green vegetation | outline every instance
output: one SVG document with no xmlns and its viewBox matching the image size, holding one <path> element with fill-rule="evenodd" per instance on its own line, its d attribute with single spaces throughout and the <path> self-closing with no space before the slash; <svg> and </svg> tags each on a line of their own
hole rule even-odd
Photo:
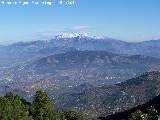
<svg viewBox="0 0 160 120">
<path fill-rule="evenodd" d="M 56 112 L 56 110 L 54 110 L 52 103 L 47 93 L 42 91 L 37 91 L 35 95 L 34 94 L 32 103 L 28 102 L 24 99 L 17 95 L 15 95 L 11 92 L 7 93 L 4 97 L 0 97 L 0 120 L 85 120 L 85 117 L 80 113 L 76 111 L 72 110 L 70 110 L 62 112 Z M 131 113 L 130 117 L 126 120 L 158 120 L 159 118 L 159 114 L 156 109 L 152 106 L 151 106 L 148 111 L 147 113 L 144 113 L 139 110 L 138 110 L 133 113 Z"/>
<path fill-rule="evenodd" d="M 7 93 L 4 97 L 0 97 L 0 120 L 83 120 L 83 116 L 78 112 L 71 110 L 63 112 L 55 112 L 53 108 L 52 103 L 47 93 L 42 91 L 37 91 L 35 95 L 33 96 L 33 100 L 31 104 L 19 96 L 15 95 L 11 92 Z"/>
<path fill-rule="evenodd" d="M 147 120 L 147 114 L 143 113 L 139 110 L 131 114 L 131 118 L 130 116 L 129 120 Z"/>
<path fill-rule="evenodd" d="M 83 118 L 81 114 L 80 114 L 76 111 L 71 110 L 69 111 L 65 111 L 64 114 L 66 119 L 69 120 L 83 120 Z"/>
<path fill-rule="evenodd" d="M 159 118 L 159 114 L 156 109 L 152 106 L 151 106 L 148 113 L 147 114 L 142 112 L 139 110 L 135 111 L 137 112 L 132 113 L 129 119 L 130 120 L 158 120 Z"/>
</svg>

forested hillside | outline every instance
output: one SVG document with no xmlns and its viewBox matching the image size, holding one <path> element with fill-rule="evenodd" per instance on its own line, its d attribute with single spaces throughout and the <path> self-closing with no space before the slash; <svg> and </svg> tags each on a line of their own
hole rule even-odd
<svg viewBox="0 0 160 120">
<path fill-rule="evenodd" d="M 11 92 L 7 93 L 4 97 L 0 97 L 0 120 L 84 120 L 83 116 L 79 113 L 73 110 L 70 110 L 61 112 L 54 110 L 52 103 L 47 93 L 42 91 L 37 91 L 35 95 L 34 94 L 32 103 L 28 102 L 24 99 L 19 96 L 15 95 Z"/>
</svg>

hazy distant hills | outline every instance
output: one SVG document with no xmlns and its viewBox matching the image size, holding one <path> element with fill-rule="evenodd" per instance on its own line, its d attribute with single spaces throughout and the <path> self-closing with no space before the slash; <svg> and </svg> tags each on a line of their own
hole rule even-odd
<svg viewBox="0 0 160 120">
<path fill-rule="evenodd" d="M 43 41 L 34 41 L 32 42 L 21 42 L 6 46 L 0 47 L 0 53 L 1 57 L 0 62 L 0 66 L 8 66 L 17 64 L 22 63 L 29 61 L 36 60 L 46 56 L 55 54 L 67 52 L 68 51 L 76 49 L 74 48 L 73 48 L 65 46 L 55 46 L 50 43 L 51 42 Z"/>
<path fill-rule="evenodd" d="M 0 79 L 8 81 L 16 88 L 22 89 L 24 91 L 34 91 L 41 88 L 45 90 L 49 90 L 64 91 L 67 89 L 75 87 L 84 83 L 90 84 L 94 86 L 114 84 L 131 78 L 141 74 L 147 71 L 156 70 L 160 70 L 160 59 L 158 58 L 148 57 L 139 55 L 129 56 L 120 55 L 103 51 L 72 51 L 67 53 L 58 54 L 42 58 L 38 60 L 28 62 L 15 66 L 7 68 L 1 68 L 0 73 Z"/>
<path fill-rule="evenodd" d="M 87 114 L 90 114 L 100 116 L 107 116 L 107 115 L 122 111 L 127 110 L 141 104 L 143 104 L 160 94 L 160 72 L 147 72 L 141 76 L 131 79 L 119 84 L 117 84 L 110 86 L 104 86 L 87 89 L 77 92 L 75 87 L 73 92 L 67 92 L 63 94 L 56 100 L 57 104 L 63 108 L 73 108 L 78 110 L 83 111 Z"/>
<path fill-rule="evenodd" d="M 68 51 L 81 50 L 81 51 L 86 50 L 102 51 L 106 51 L 119 54 L 134 55 L 143 55 L 155 57 L 160 57 L 160 52 L 159 54 L 160 48 L 160 40 L 155 40 L 140 42 L 135 43 L 118 40 L 110 38 L 102 37 L 90 37 L 83 34 L 70 35 L 70 33 L 67 37 L 67 35 L 58 35 L 54 38 L 50 40 L 46 40 L 26 42 L 20 42 L 10 45 L 4 46 L 0 46 L 0 53 L 1 57 L 0 61 L 0 65 L 8 65 L 17 64 L 21 62 L 29 61 L 41 58 L 46 56 L 55 54 L 64 53 Z"/>
</svg>

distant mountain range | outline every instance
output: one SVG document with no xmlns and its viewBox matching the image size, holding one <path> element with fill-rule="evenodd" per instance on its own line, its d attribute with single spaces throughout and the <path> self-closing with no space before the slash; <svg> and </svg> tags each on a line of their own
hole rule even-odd
<svg viewBox="0 0 160 120">
<path fill-rule="evenodd" d="M 37 59 L 51 55 L 55 54 L 64 53 L 68 51 L 81 50 L 81 51 L 86 50 L 102 51 L 106 51 L 119 54 L 132 55 L 142 55 L 156 57 L 160 57 L 160 40 L 153 40 L 135 43 L 118 40 L 101 36 L 99 38 L 98 36 L 94 37 L 90 37 L 84 34 L 61 34 L 54 37 L 54 38 L 50 40 L 38 41 L 25 42 L 21 42 L 6 46 L 0 46 L 0 53 L 1 57 L 0 62 L 0 66 L 18 64 L 19 62 L 23 62 Z"/>
</svg>

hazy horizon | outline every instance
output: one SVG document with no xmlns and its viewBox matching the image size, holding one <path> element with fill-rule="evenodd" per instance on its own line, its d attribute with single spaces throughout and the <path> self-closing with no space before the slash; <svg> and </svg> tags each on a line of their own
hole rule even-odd
<svg viewBox="0 0 160 120">
<path fill-rule="evenodd" d="M 41 40 L 39 41 L 43 40 L 41 41 L 45 40 L 43 41 L 47 40 L 48 40 L 48 41 L 53 39 L 58 35 L 62 34 L 62 32 L 60 33 L 54 34 L 53 33 L 52 37 L 47 38 L 46 36 L 46 38 L 44 37 L 34 38 L 34 37 L 30 39 L 22 39 L 12 40 L 12 39 L 7 41 L 3 40 L 5 41 L 0 41 L 0 45 L 9 45 L 20 42 L 26 42 L 37 41 Z M 134 41 L 128 40 L 124 40 L 116 38 L 113 38 L 113 37 L 100 34 L 95 35 L 87 34 L 86 35 L 89 37 L 97 37 L 95 36 L 99 37 L 103 36 L 106 37 L 106 41 L 108 39 L 120 40 L 121 41 L 135 43 L 147 41 L 153 40 L 157 41 L 155 40 L 160 40 L 160 39 L 153 39 L 139 40 L 132 40 Z M 68 32 L 63 32 L 64 33 L 70 33 Z M 86 33 L 79 33 L 81 34 L 85 34 Z"/>
</svg>

